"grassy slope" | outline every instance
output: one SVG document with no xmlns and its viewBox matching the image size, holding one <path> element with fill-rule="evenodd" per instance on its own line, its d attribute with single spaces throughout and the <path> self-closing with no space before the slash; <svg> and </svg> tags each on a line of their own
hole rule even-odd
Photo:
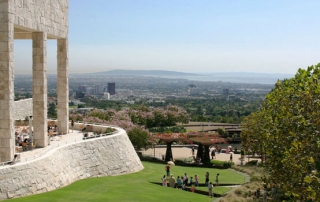
<svg viewBox="0 0 320 202">
<path fill-rule="evenodd" d="M 165 174 L 164 164 L 156 164 L 147 162 L 143 162 L 145 169 L 140 172 L 128 175 L 114 176 L 93 178 L 81 180 L 63 188 L 54 191 L 36 195 L 9 200 L 13 202 L 18 201 L 28 202 L 27 201 L 58 202 L 84 201 L 87 202 L 111 201 L 115 201 L 119 202 L 124 201 L 128 202 L 133 201 L 156 201 L 198 201 L 212 201 L 212 199 L 206 196 L 198 194 L 160 186 L 150 182 L 161 182 L 161 177 Z M 175 177 L 183 175 L 186 172 L 190 176 L 198 175 L 202 184 L 204 181 L 204 175 L 207 170 L 211 176 L 211 181 L 214 181 L 214 177 L 218 171 L 220 174 L 220 183 L 244 183 L 244 177 L 230 170 L 221 170 L 202 168 L 193 168 L 177 166 L 173 166 L 170 171 Z M 224 190 L 219 190 L 220 192 Z"/>
</svg>

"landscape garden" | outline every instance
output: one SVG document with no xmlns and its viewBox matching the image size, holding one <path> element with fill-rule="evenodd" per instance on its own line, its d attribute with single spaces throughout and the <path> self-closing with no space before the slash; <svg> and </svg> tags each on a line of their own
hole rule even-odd
<svg viewBox="0 0 320 202">
<path fill-rule="evenodd" d="M 245 156 L 245 165 L 236 165 L 231 162 L 222 162 L 210 159 L 209 152 L 210 146 L 228 142 L 217 132 L 189 131 L 179 125 L 179 123 L 188 123 L 189 117 L 185 110 L 176 106 L 170 106 L 165 109 L 152 109 L 142 106 L 138 109 L 106 110 L 94 110 L 86 114 L 71 114 L 70 119 L 87 123 L 106 123 L 120 126 L 126 130 L 131 141 L 137 151 L 148 148 L 155 144 L 166 144 L 167 152 L 163 159 L 140 156 L 145 169 L 140 172 L 128 175 L 109 177 L 103 177 L 81 180 L 61 189 L 46 193 L 12 200 L 13 201 L 94 201 L 119 200 L 119 195 L 123 201 L 162 201 L 166 199 L 184 201 L 211 201 L 219 197 L 218 201 L 224 202 L 235 201 L 262 201 L 263 190 L 266 190 L 268 201 L 318 201 L 319 195 L 319 165 L 320 160 L 319 127 L 320 117 L 318 112 L 320 108 L 319 93 L 320 63 L 305 70 L 299 69 L 294 78 L 276 82 L 274 89 L 267 95 L 260 110 L 251 114 L 244 119 L 241 125 L 241 139 L 242 143 L 241 154 Z M 164 168 L 167 162 L 172 160 L 176 162 L 176 166 L 171 166 L 171 173 L 176 177 L 187 173 L 191 176 L 198 175 L 200 179 L 200 187 L 196 187 L 195 193 L 189 191 L 191 187 L 187 187 L 185 191 L 161 186 L 161 179 L 165 172 Z M 196 145 L 198 149 L 196 156 L 203 160 L 199 165 L 184 163 L 182 159 L 176 159 L 172 154 L 171 148 L 172 144 L 189 144 Z M 207 187 L 203 185 L 205 172 L 210 172 L 210 181 L 214 181 L 214 176 L 220 172 L 220 186 L 212 188 L 216 198 L 212 199 L 208 196 Z M 259 200 L 255 194 L 260 187 L 261 193 Z M 223 185 L 237 185 L 234 189 Z"/>
</svg>

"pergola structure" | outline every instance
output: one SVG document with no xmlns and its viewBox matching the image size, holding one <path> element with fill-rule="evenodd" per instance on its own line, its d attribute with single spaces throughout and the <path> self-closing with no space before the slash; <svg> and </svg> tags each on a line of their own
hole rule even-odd
<svg viewBox="0 0 320 202">
<path fill-rule="evenodd" d="M 14 156 L 15 150 L 14 119 L 13 115 L 14 91 L 14 39 L 32 39 L 32 51 L 33 63 L 32 67 L 33 81 L 33 140 L 37 142 L 37 147 L 45 147 L 48 145 L 47 122 L 47 56 L 46 45 L 47 39 L 57 40 L 57 105 L 58 123 L 59 131 L 67 134 L 69 129 L 68 122 L 69 117 L 68 104 L 68 93 L 69 89 L 68 84 L 68 0 L 0 0 L 0 162 L 11 160 Z"/>
</svg>

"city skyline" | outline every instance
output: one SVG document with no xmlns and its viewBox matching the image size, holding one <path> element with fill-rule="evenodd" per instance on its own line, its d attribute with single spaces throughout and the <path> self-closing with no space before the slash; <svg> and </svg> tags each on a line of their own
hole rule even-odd
<svg viewBox="0 0 320 202">
<path fill-rule="evenodd" d="M 227 3 L 216 1 L 150 1 L 144 0 L 130 1 L 126 0 L 116 1 L 99 1 L 69 0 L 69 73 L 82 73 L 107 71 L 117 69 L 140 70 L 168 70 L 184 72 L 250 72 L 295 74 L 297 70 L 319 62 L 320 48 L 320 28 L 316 26 L 320 20 L 320 15 L 317 11 L 320 2 L 310 0 L 306 1 L 236 1 Z M 15 74 L 27 74 L 32 72 L 32 40 L 25 41 L 15 40 Z M 47 62 L 48 73 L 56 73 L 56 40 L 47 40 Z"/>
</svg>

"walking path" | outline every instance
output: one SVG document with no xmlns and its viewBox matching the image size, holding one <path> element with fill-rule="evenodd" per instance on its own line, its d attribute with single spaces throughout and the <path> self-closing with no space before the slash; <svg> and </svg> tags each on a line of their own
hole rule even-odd
<svg viewBox="0 0 320 202">
<path fill-rule="evenodd" d="M 17 153 L 18 157 L 18 161 L 16 164 L 29 161 L 40 157 L 46 154 L 51 150 L 54 148 L 55 148 L 68 144 L 76 142 L 82 141 L 83 135 L 82 131 L 74 130 L 73 131 L 69 130 L 69 133 L 64 135 L 60 135 L 52 138 L 49 140 L 49 144 L 47 147 L 43 148 L 37 148 L 30 150 L 25 151 Z M 2 166 L 0 167 L 1 169 L 2 167 Z"/>
<path fill-rule="evenodd" d="M 179 159 L 192 158 L 192 153 L 191 148 L 183 147 L 175 148 L 177 147 L 172 147 L 172 154 L 174 159 Z M 153 156 L 156 158 L 162 159 L 162 155 L 165 155 L 166 151 L 166 148 L 162 147 L 160 148 L 150 148 L 144 151 L 142 151 L 142 154 L 148 156 Z M 223 153 L 219 153 L 215 152 L 217 161 L 218 160 L 225 161 L 229 161 L 230 159 L 230 154 Z M 232 154 L 233 156 L 233 161 L 236 165 L 240 165 L 241 163 L 240 158 L 240 154 Z M 195 148 L 195 153 L 197 153 L 197 151 Z"/>
</svg>

